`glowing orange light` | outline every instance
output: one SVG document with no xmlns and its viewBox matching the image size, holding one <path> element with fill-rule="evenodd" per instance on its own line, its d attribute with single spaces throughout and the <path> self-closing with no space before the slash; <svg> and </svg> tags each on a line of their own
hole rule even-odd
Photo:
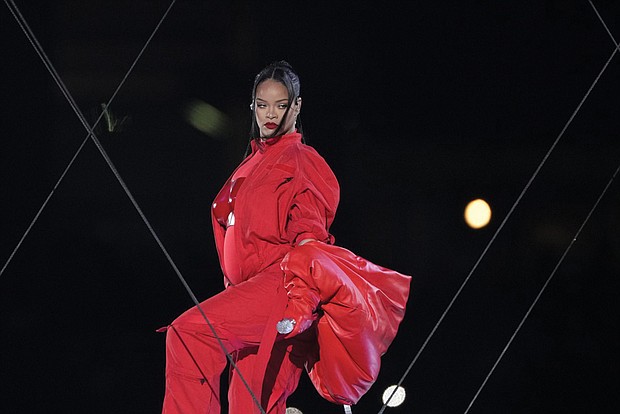
<svg viewBox="0 0 620 414">
<path fill-rule="evenodd" d="M 479 229 L 486 226 L 490 221 L 492 213 L 489 204 L 485 201 L 481 199 L 477 199 L 472 201 L 467 205 L 465 209 L 464 216 L 466 222 L 471 228 L 475 229 Z"/>
</svg>

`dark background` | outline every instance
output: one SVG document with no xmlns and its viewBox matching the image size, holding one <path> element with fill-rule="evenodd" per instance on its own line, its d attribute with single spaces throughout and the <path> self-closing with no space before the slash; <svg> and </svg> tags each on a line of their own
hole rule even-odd
<svg viewBox="0 0 620 414">
<path fill-rule="evenodd" d="M 382 389 L 398 381 L 483 251 L 500 224 L 614 50 L 615 45 L 587 1 L 422 2 L 214 2 L 194 0 L 176 3 L 112 104 L 111 111 L 126 123 L 115 131 L 98 128 L 100 140 L 198 298 L 205 299 L 221 290 L 221 279 L 210 228 L 209 209 L 212 198 L 242 156 L 248 140 L 250 92 L 254 74 L 272 60 L 287 59 L 301 76 L 305 138 L 328 160 L 342 184 L 341 204 L 333 230 L 338 243 L 377 263 L 413 275 L 412 294 L 400 333 L 385 357 L 378 382 L 353 410 L 356 414 L 378 413 Z M 157 413 L 163 396 L 164 336 L 154 332 L 193 303 L 94 145 L 89 140 L 0 279 L 0 405 L 2 413 Z M 408 400 L 393 413 L 463 413 L 620 162 L 619 126 L 620 58 L 616 55 L 405 380 Z M 473 406 L 470 413 L 615 412 L 618 408 L 618 282 L 620 267 L 620 188 L 614 182 Z M 3 266 L 86 134 L 4 3 L 0 8 L 2 48 L 2 137 L 0 153 L 0 261 Z M 64 2 L 16 2 L 81 109 L 93 123 L 102 102 L 107 102 L 170 3 L 162 0 Z M 194 98 L 209 102 L 227 115 L 227 130 L 210 136 L 195 129 L 184 118 L 184 109 Z M 290 404 L 307 413 L 339 413 L 343 410 L 320 399 L 305 376 Z M 493 206 L 493 221 L 483 230 L 469 230 L 461 217 L 467 201 L 482 196 Z M 613 35 L 620 39 L 620 2 L 599 0 L 594 2 Z"/>
</svg>

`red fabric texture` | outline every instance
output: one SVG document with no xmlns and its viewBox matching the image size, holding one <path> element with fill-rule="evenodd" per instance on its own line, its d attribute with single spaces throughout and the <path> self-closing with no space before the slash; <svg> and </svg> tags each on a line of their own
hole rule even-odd
<svg viewBox="0 0 620 414">
<path fill-rule="evenodd" d="M 355 404 L 368 390 L 378 377 L 380 366 L 380 359 L 393 340 L 404 315 L 410 288 L 410 277 L 374 264 L 343 248 L 318 242 L 309 242 L 292 250 L 280 265 L 285 273 L 285 285 L 289 299 L 285 316 L 297 321 L 295 329 L 288 337 L 296 335 L 320 314 L 317 326 L 319 353 L 308 364 L 306 369 L 316 389 L 324 398 L 335 403 L 350 405 Z"/>
</svg>

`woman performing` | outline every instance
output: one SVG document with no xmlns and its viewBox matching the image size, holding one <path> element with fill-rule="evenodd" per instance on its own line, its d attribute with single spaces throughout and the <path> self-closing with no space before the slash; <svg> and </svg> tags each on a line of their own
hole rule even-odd
<svg viewBox="0 0 620 414">
<path fill-rule="evenodd" d="M 220 377 L 227 364 L 228 354 L 233 362 L 229 382 L 229 414 L 269 413 L 284 414 L 287 400 L 297 386 L 302 370 L 306 369 L 319 394 L 334 403 L 350 405 L 356 403 L 377 378 L 382 355 L 392 341 L 403 317 L 409 292 L 410 277 L 375 265 L 334 244 L 334 238 L 329 232 L 339 200 L 339 184 L 325 160 L 311 147 L 303 144 L 299 116 L 302 104 L 299 78 L 287 62 L 275 62 L 259 72 L 254 81 L 251 108 L 253 115 L 251 152 L 235 170 L 215 199 L 211 211 L 214 234 L 225 286 L 223 291 L 184 313 L 167 327 L 166 354 L 166 382 L 163 413 L 220 413 Z"/>
</svg>

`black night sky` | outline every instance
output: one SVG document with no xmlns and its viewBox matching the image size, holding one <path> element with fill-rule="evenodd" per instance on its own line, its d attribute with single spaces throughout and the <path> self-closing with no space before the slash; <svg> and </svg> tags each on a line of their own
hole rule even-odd
<svg viewBox="0 0 620 414">
<path fill-rule="evenodd" d="M 178 0 L 111 104 L 113 129 L 104 122 L 96 129 L 101 143 L 198 299 L 205 299 L 223 289 L 210 226 L 209 209 L 214 195 L 243 156 L 248 138 L 250 93 L 254 74 L 271 61 L 285 59 L 301 74 L 305 139 L 327 159 L 341 183 L 341 204 L 332 230 L 337 243 L 374 262 L 413 276 L 412 293 L 399 335 L 383 359 L 382 373 L 374 387 L 352 410 L 357 414 L 377 414 L 383 389 L 399 380 L 558 137 L 558 142 L 403 383 L 408 395 L 404 404 L 385 413 L 463 413 L 620 164 L 620 56 L 611 57 L 620 35 L 620 1 L 593 0 L 610 33 L 587 0 L 470 2 L 302 2 Z M 0 410 L 4 413 L 157 413 L 164 396 L 164 335 L 154 332 L 193 304 L 189 296 L 94 144 L 88 140 L 0 278 Z M 620 184 L 614 181 L 471 408 L 470 413 L 615 412 L 619 409 L 618 302 L 620 267 Z M 4 2 L 0 9 L 2 49 L 2 146 L 0 150 L 0 266 L 4 266 L 87 134 Z M 162 0 L 15 2 L 87 119 L 92 124 L 133 63 L 171 2 Z M 187 122 L 185 109 L 198 99 L 225 113 L 222 129 L 214 133 L 201 132 Z M 321 400 L 306 376 L 288 404 L 308 413 L 342 413 L 341 408 Z M 482 196 L 494 209 L 490 225 L 480 230 L 468 229 L 461 216 L 468 201 Z M 609 63 L 580 109 L 576 110 L 609 59 Z"/>
</svg>

